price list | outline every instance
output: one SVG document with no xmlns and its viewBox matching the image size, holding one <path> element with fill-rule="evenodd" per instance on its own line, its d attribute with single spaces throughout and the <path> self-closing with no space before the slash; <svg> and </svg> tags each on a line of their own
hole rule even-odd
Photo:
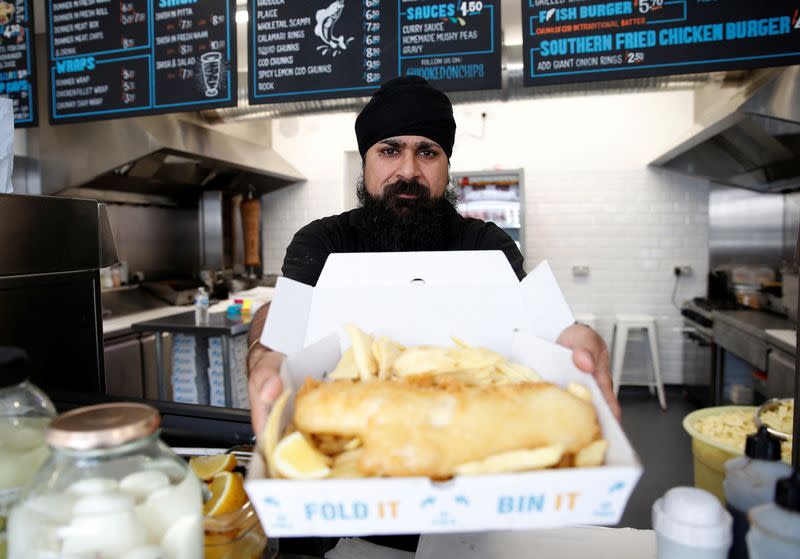
<svg viewBox="0 0 800 559">
<path fill-rule="evenodd" d="M 56 123 L 233 106 L 236 100 L 234 0 L 48 0 L 50 92 L 50 120 Z"/>
<path fill-rule="evenodd" d="M 627 0 L 623 1 L 567 0 L 522 0 L 524 85 L 535 85 L 727 70 L 796 64 L 800 62 L 800 4 L 795 0 L 771 0 L 767 2 L 725 2 L 714 0 Z"/>
<path fill-rule="evenodd" d="M 35 126 L 37 122 L 35 60 L 32 4 L 32 0 L 0 0 L 0 97 L 10 98 L 13 104 L 15 127 Z"/>
<path fill-rule="evenodd" d="M 250 53 L 250 103 L 272 103 L 281 101 L 319 99 L 369 95 L 382 81 L 397 75 L 397 0 L 249 0 L 250 18 L 249 39 Z"/>
<path fill-rule="evenodd" d="M 421 2 L 417 0 L 400 0 L 400 46 L 399 61 L 400 73 L 404 75 L 419 75 L 441 89 L 449 91 L 501 88 L 501 8 L 499 0 L 462 0 L 457 2 L 441 3 Z"/>
</svg>

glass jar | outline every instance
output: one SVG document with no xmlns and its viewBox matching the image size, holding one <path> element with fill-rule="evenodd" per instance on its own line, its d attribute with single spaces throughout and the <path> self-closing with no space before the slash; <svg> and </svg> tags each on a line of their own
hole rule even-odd
<svg viewBox="0 0 800 559">
<path fill-rule="evenodd" d="M 28 361 L 26 353 L 22 349 L 10 347 L 0 347 L 0 559 L 6 558 L 6 534 L 5 529 L 7 515 L 23 488 L 30 482 L 47 458 L 49 453 L 44 436 L 45 431 L 50 421 L 57 413 L 52 403 L 42 391 L 28 381 Z"/>
<path fill-rule="evenodd" d="M 50 457 L 10 514 L 8 526 L 9 559 L 101 558 L 146 559 L 197 559 L 203 557 L 203 518 L 200 482 L 185 462 L 174 454 L 158 437 L 159 412 L 150 406 L 130 403 L 111 403 L 80 408 L 58 416 L 47 429 L 46 440 L 52 451 Z"/>
</svg>

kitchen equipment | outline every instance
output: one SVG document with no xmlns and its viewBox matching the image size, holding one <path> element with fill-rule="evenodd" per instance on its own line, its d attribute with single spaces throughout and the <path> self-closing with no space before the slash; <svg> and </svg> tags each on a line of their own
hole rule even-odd
<svg viewBox="0 0 800 559">
<path fill-rule="evenodd" d="M 30 380 L 46 391 L 56 404 L 66 392 L 101 394 L 104 390 L 102 324 L 99 270 L 117 262 L 116 249 L 105 206 L 92 200 L 0 194 L 0 239 L 4 239 L 5 247 L 0 253 L 0 337 L 3 343 L 24 348 L 30 357 Z"/>
<path fill-rule="evenodd" d="M 198 288 L 203 287 L 202 281 L 178 279 L 153 282 L 146 282 L 142 284 L 142 288 L 150 292 L 171 305 L 190 305 L 194 303 L 194 298 Z"/>
<path fill-rule="evenodd" d="M 241 214 L 243 231 L 244 247 L 244 263 L 249 276 L 260 274 L 261 270 L 261 256 L 260 252 L 261 228 L 261 206 L 260 199 L 249 192 L 246 199 L 241 202 Z"/>
<path fill-rule="evenodd" d="M 770 427 L 762 422 L 762 416 L 764 412 L 778 408 L 782 404 L 793 402 L 793 398 L 771 398 L 758 407 L 755 414 L 755 423 L 759 428 L 764 427 L 773 436 L 778 438 L 778 439 L 791 441 L 793 437 L 791 432 L 786 432 Z"/>
<path fill-rule="evenodd" d="M 683 317 L 682 344 L 683 366 L 682 373 L 685 392 L 690 399 L 700 406 L 708 406 L 718 404 L 719 400 L 716 387 L 717 371 L 716 357 L 717 353 L 712 332 L 713 322 L 712 308 L 718 307 L 733 306 L 735 302 L 721 303 L 714 303 L 706 299 L 698 298 L 685 302 L 681 309 L 681 313 Z"/>
<path fill-rule="evenodd" d="M 9 520 L 9 559 L 45 556 L 81 555 L 120 557 L 128 553 L 136 557 L 202 557 L 202 503 L 200 483 L 185 461 L 176 456 L 159 438 L 160 417 L 156 409 L 142 404 L 115 403 L 91 406 L 70 411 L 53 420 L 45 436 L 53 453 L 12 511 Z"/>
<path fill-rule="evenodd" d="M 7 514 L 24 486 L 28 484 L 47 458 L 48 452 L 44 439 L 44 432 L 52 417 L 56 416 L 56 410 L 49 398 L 39 389 L 28 381 L 28 359 L 26 353 L 19 348 L 0 346 L 0 559 L 6 559 L 6 544 L 5 527 Z"/>
</svg>

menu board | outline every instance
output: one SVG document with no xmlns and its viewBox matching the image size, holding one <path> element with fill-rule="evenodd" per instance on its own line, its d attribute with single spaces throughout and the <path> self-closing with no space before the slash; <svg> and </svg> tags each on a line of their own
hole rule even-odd
<svg viewBox="0 0 800 559">
<path fill-rule="evenodd" d="M 15 127 L 33 126 L 37 124 L 38 118 L 36 107 L 36 82 L 32 0 L 0 0 L 0 97 L 8 97 L 13 101 Z"/>
<path fill-rule="evenodd" d="M 370 95 L 382 82 L 399 75 L 420 75 L 444 90 L 500 88 L 500 0 L 455 0 L 448 2 L 425 0 L 249 0 L 250 102 L 256 104 Z"/>
<path fill-rule="evenodd" d="M 235 0 L 47 0 L 50 86 L 49 97 L 51 123 L 58 123 L 234 106 L 236 102 L 236 74 Z"/>
<path fill-rule="evenodd" d="M 795 0 L 744 1 L 736 2 L 712 0 L 638 0 L 616 1 L 576 0 L 522 0 L 524 85 L 535 85 L 615 79 L 796 64 L 800 61 L 800 4 Z"/>
</svg>

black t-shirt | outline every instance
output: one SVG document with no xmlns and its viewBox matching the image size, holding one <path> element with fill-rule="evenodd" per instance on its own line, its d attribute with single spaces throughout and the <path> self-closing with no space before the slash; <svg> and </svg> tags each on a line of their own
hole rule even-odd
<svg viewBox="0 0 800 559">
<path fill-rule="evenodd" d="M 363 209 L 359 208 L 341 214 L 320 219 L 312 222 L 298 231 L 287 249 L 282 269 L 283 276 L 312 286 L 316 284 L 329 254 L 342 253 L 375 252 L 377 250 L 371 246 L 371 241 L 363 231 Z M 454 210 L 447 217 L 447 232 L 444 242 L 438 246 L 425 247 L 429 250 L 502 250 L 520 280 L 526 276 L 523 266 L 523 257 L 517 246 L 508 234 L 493 223 L 463 217 Z"/>
</svg>

